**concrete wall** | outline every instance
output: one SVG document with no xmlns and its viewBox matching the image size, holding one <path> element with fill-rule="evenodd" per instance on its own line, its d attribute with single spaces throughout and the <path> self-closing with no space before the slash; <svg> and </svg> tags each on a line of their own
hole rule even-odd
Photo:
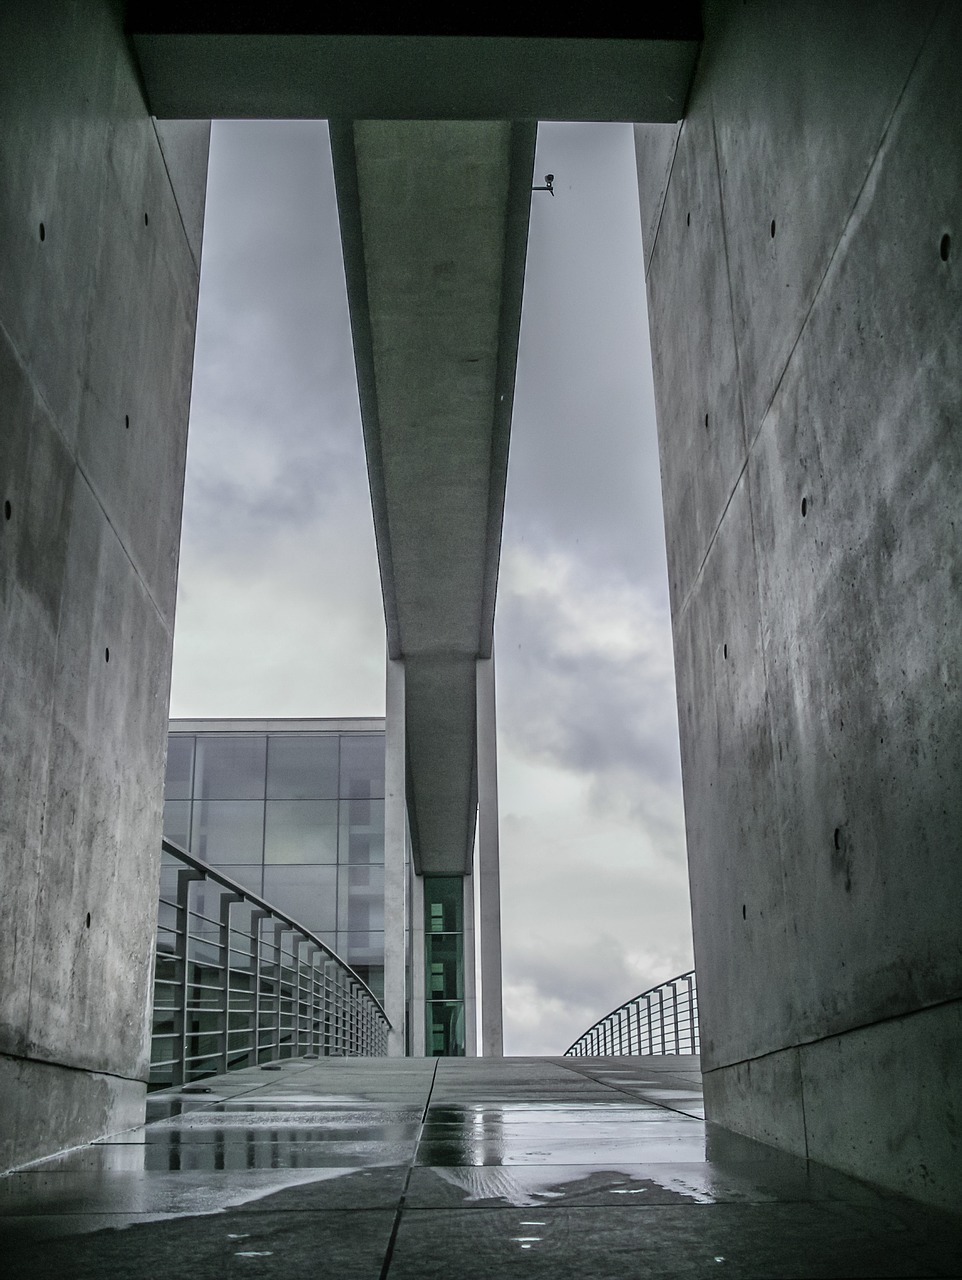
<svg viewBox="0 0 962 1280">
<path fill-rule="evenodd" d="M 145 109 L 117 5 L 90 2 L 45 8 L 12 3 L 0 12 L 0 172 L 0 676 L 0 1167 L 5 1168 L 134 1122 L 141 1116 L 148 1057 L 147 1014 L 156 905 L 169 676 L 208 128 L 190 124 L 171 125 L 160 138 Z"/>
<path fill-rule="evenodd" d="M 636 128 L 665 507 L 706 1096 L 712 1120 L 926 1200 L 957 1207 L 962 1159 L 962 708 L 962 369 L 959 357 L 962 285 L 962 9 L 956 3 L 708 4 L 703 52 L 683 127 Z"/>
</svg>

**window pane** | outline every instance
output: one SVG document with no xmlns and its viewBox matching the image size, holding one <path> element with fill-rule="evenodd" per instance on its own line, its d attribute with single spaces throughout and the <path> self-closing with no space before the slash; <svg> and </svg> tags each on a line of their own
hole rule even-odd
<svg viewBox="0 0 962 1280">
<path fill-rule="evenodd" d="M 338 736 L 334 734 L 322 735 L 270 736 L 268 744 L 267 794 L 269 798 L 292 799 L 321 799 L 336 798 L 338 791 Z"/>
<path fill-rule="evenodd" d="M 463 877 L 424 877 L 425 911 L 425 929 L 426 933 L 463 932 Z"/>
<path fill-rule="evenodd" d="M 228 736 L 199 735 L 197 739 L 195 779 L 195 797 L 206 799 L 260 799 L 264 797 L 266 754 L 266 738 L 262 735 Z"/>
<path fill-rule="evenodd" d="M 191 798 L 194 751 L 194 736 L 171 734 L 168 738 L 168 744 L 165 789 L 165 797 L 169 800 L 182 800 Z"/>
<path fill-rule="evenodd" d="M 335 863 L 337 859 L 337 801 L 283 800 L 267 801 L 265 848 L 265 860 L 269 863 Z"/>
<path fill-rule="evenodd" d="M 339 955 L 353 967 L 359 964 L 384 964 L 384 933 L 379 931 L 361 932 L 351 932 L 339 931 L 337 935 L 338 941 L 337 950 Z"/>
<path fill-rule="evenodd" d="M 263 844 L 264 801 L 228 801 L 194 800 L 191 851 L 195 856 L 212 864 L 260 863 Z"/>
<path fill-rule="evenodd" d="M 384 797 L 384 773 L 385 735 L 381 733 L 346 735 L 341 736 L 340 793 L 342 797 Z"/>
<path fill-rule="evenodd" d="M 427 1052 L 429 1056 L 465 1056 L 465 1022 L 463 1002 L 431 1002 L 426 1005 L 427 1037 Z"/>
<path fill-rule="evenodd" d="M 340 861 L 350 863 L 384 863 L 384 800 L 363 798 L 342 800 L 340 806 L 341 831 L 340 836 Z"/>
<path fill-rule="evenodd" d="M 163 818 L 163 836 L 185 850 L 189 850 L 190 812 L 190 802 L 186 800 L 169 800 L 164 803 Z"/>
<path fill-rule="evenodd" d="M 436 934 L 426 936 L 426 971 L 428 983 L 427 999 L 431 1000 L 446 999 L 462 999 L 464 995 L 463 985 L 462 934 Z"/>
<path fill-rule="evenodd" d="M 295 866 L 266 866 L 264 873 L 264 898 L 268 903 L 284 912 L 296 922 L 312 932 L 329 931 L 335 929 L 336 901 L 336 866 Z"/>
<path fill-rule="evenodd" d="M 384 869 L 379 865 L 342 866 L 339 872 L 339 929 L 354 932 L 375 930 L 379 931 L 384 929 Z"/>
</svg>

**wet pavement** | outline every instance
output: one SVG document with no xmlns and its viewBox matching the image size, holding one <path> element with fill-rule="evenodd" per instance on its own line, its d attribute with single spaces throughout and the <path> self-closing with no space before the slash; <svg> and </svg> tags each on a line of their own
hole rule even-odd
<svg viewBox="0 0 962 1280">
<path fill-rule="evenodd" d="M 328 1277 L 332 1280 L 401 1280 L 417 1277 L 592 1277 L 735 1277 L 756 1279 L 962 1276 L 962 1222 L 704 1123 L 697 1059 L 668 1057 L 624 1059 L 338 1059 L 289 1061 L 280 1071 L 243 1070 L 204 1083 L 209 1092 L 168 1091 L 150 1096 L 146 1125 L 0 1178 L 0 1275 L 14 1277 Z"/>
</svg>

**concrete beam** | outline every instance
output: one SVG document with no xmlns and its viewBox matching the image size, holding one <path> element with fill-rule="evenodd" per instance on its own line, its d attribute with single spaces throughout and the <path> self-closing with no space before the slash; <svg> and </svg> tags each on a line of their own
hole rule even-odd
<svg viewBox="0 0 962 1280">
<path fill-rule="evenodd" d="M 475 660 L 490 655 L 536 128 L 504 122 L 363 122 L 332 124 L 331 133 L 351 316 L 390 656 L 405 659 L 407 736 L 415 867 L 420 874 L 465 874 L 471 870 L 477 794 Z"/>
<path fill-rule="evenodd" d="M 563 15 L 525 31 L 512 24 L 510 31 L 478 15 L 411 18 L 379 20 L 374 30 L 353 15 L 346 22 L 287 6 L 193 5 L 185 12 L 167 4 L 133 3 L 127 5 L 127 26 L 140 62 L 152 112 L 159 117 L 322 118 L 401 120 L 613 120 L 663 122 L 681 119 L 696 60 L 700 35 L 700 5 L 691 0 L 614 23 L 596 15 L 572 20 Z"/>
</svg>

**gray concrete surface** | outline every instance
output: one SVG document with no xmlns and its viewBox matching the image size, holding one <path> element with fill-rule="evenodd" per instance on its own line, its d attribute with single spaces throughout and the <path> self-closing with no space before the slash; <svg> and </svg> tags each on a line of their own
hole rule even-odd
<svg viewBox="0 0 962 1280">
<path fill-rule="evenodd" d="M 471 870 L 477 806 L 475 660 L 490 656 L 534 147 L 535 127 L 502 122 L 363 121 L 332 127 L 332 148 L 390 656 L 405 662 L 405 716 L 412 840 L 419 874 L 465 874 Z"/>
<path fill-rule="evenodd" d="M 499 819 L 497 766 L 496 692 L 494 657 L 477 661 L 478 824 L 476 873 L 478 878 L 478 948 L 481 983 L 481 1052 L 486 1056 L 501 1057 L 503 1053 L 503 1006 Z"/>
<path fill-rule="evenodd" d="M 322 19 L 314 31 L 301 6 L 247 12 L 240 27 L 233 10 L 202 5 L 177 10 L 147 2 L 128 4 L 128 19 L 154 113 L 166 117 L 302 118 L 384 120 L 624 120 L 677 121 L 682 113 L 698 49 L 698 0 L 644 7 L 614 31 L 610 14 L 596 22 L 591 10 L 563 14 L 559 22 L 542 13 L 526 32 L 517 13 L 500 22 L 477 10 L 446 12 L 441 19 L 410 10 L 400 18 L 373 18 L 364 11 L 346 10 L 336 20 Z"/>
<path fill-rule="evenodd" d="M 609 1278 L 738 1276 L 750 1280 L 961 1275 L 962 1223 L 810 1162 L 706 1125 L 701 1117 L 698 1060 L 678 1057 L 631 1059 L 443 1059 L 294 1061 L 270 1075 L 254 1068 L 207 1081 L 208 1094 L 167 1092 L 150 1097 L 148 1125 L 0 1179 L 0 1239 L 6 1276 L 126 1277 L 144 1274 L 187 1278 L 324 1274 L 339 1280 L 355 1278 L 536 1276 Z"/>
<path fill-rule="evenodd" d="M 671 129 L 639 128 L 637 142 L 664 494 L 706 1097 L 712 1119 L 941 1204 L 958 1204 L 962 1191 L 959 1001 L 962 996 L 962 786 L 960 515 L 959 205 L 962 182 L 962 14 L 955 4 L 717 4 L 706 6 L 705 44 L 676 150 Z"/>
<path fill-rule="evenodd" d="M 137 71 L 114 5 L 61 6 L 55 19 L 26 5 L 5 5 L 0 20 L 5 73 L 0 78 L 0 400 L 4 412 L 0 438 L 0 755 L 4 773 L 0 802 L 0 1160 L 3 1167 L 126 1124 L 144 1095 L 147 1055 L 146 1030 L 159 857 L 161 792 L 201 220 L 206 173 L 207 126 L 184 127 L 177 145 L 168 138 L 169 165 L 143 101 Z"/>
</svg>

